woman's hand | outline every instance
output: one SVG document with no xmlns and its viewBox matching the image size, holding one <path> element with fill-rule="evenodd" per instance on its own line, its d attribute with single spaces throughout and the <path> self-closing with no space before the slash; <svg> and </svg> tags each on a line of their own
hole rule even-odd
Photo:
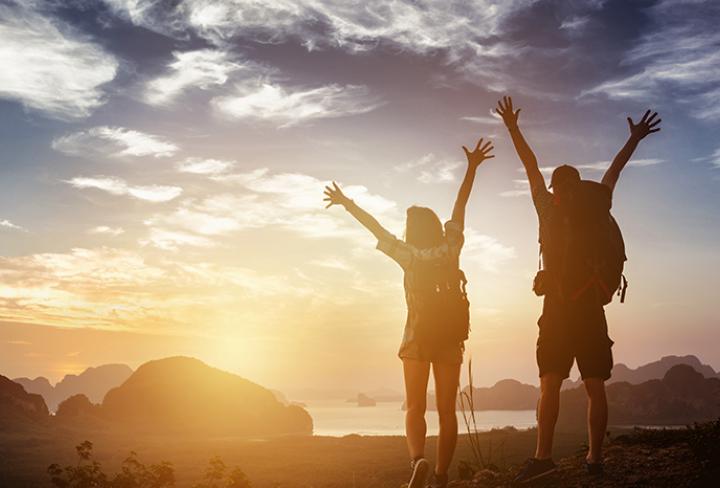
<svg viewBox="0 0 720 488">
<path fill-rule="evenodd" d="M 502 101 L 498 101 L 498 108 L 495 109 L 495 112 L 499 114 L 502 118 L 507 128 L 511 130 L 518 127 L 518 120 L 520 109 L 513 111 L 512 97 L 504 96 Z"/>
<path fill-rule="evenodd" d="M 627 119 L 631 134 L 630 138 L 637 141 L 641 140 L 649 134 L 660 131 L 660 127 L 656 127 L 663 119 L 658 119 L 653 121 L 658 114 L 654 111 L 651 116 L 651 111 L 648 109 L 638 124 L 633 124 L 632 118 L 628 117 Z"/>
<path fill-rule="evenodd" d="M 327 197 L 322 200 L 330 202 L 324 208 L 328 208 L 334 205 L 340 205 L 345 206 L 351 201 L 342 191 L 337 184 L 333 180 L 333 188 L 326 186 L 324 193 Z"/>
<path fill-rule="evenodd" d="M 487 141 L 483 146 L 483 139 L 481 138 L 478 142 L 476 147 L 474 151 L 470 152 L 467 147 L 463 146 L 468 162 L 469 167 L 474 169 L 478 167 L 483 161 L 487 159 L 494 158 L 490 153 L 494 148 L 491 141 Z"/>
</svg>

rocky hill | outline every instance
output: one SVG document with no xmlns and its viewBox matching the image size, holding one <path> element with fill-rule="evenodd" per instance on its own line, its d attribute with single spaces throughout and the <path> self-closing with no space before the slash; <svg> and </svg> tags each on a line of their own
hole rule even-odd
<svg viewBox="0 0 720 488">
<path fill-rule="evenodd" d="M 109 364 L 90 368 L 77 375 L 71 374 L 66 376 L 54 386 L 44 377 L 39 377 L 34 379 L 24 378 L 17 378 L 13 380 L 23 386 L 27 392 L 42 395 L 50 411 L 55 412 L 62 401 L 74 395 L 83 394 L 93 403 L 100 403 L 110 389 L 120 385 L 132 374 L 132 370 L 129 366 L 122 364 Z"/>
<path fill-rule="evenodd" d="M 609 384 L 606 389 L 609 408 L 609 425 L 685 425 L 690 423 L 710 420 L 720 417 L 720 378 L 706 378 L 688 365 L 681 364 L 670 368 L 661 380 L 652 380 L 636 385 L 625 382 Z M 585 425 L 586 419 L 587 398 L 583 388 L 579 387 L 575 389 L 563 391 L 561 395 L 561 411 L 558 423 L 559 427 L 573 429 Z"/>
<path fill-rule="evenodd" d="M 18 384 L 5 377 L 0 375 L 0 429 L 5 430 L 15 430 L 22 429 L 36 425 L 45 425 L 49 420 L 49 413 L 46 405 L 43 399 L 40 395 L 27 393 L 20 384 Z"/>
<path fill-rule="evenodd" d="M 265 435 L 294 433 L 301 434 L 312 434 L 312 419 L 304 409 L 298 406 L 281 404 L 271 391 L 239 376 L 211 367 L 196 359 L 185 357 L 173 357 L 144 363 L 120 386 L 109 391 L 106 395 L 100 410 L 102 416 L 115 425 L 159 433 L 193 433 L 211 435 Z"/>
<path fill-rule="evenodd" d="M 720 378 L 720 373 L 717 372 L 710 366 L 701 362 L 700 359 L 693 355 L 677 356 L 672 355 L 663 357 L 659 360 L 635 368 L 631 368 L 621 362 L 613 366 L 612 373 L 612 377 L 606 382 L 609 384 L 619 382 L 625 382 L 633 384 L 639 384 L 650 380 L 663 378 L 668 371 L 674 366 L 682 364 L 690 366 L 707 378 Z M 563 387 L 566 389 L 571 389 L 582 385 L 582 381 L 579 378 L 575 381 L 565 380 Z"/>
</svg>

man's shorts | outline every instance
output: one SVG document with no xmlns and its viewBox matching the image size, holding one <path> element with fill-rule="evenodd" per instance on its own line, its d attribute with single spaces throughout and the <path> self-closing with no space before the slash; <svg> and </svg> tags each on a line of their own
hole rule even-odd
<svg viewBox="0 0 720 488">
<path fill-rule="evenodd" d="M 610 379 L 613 360 L 611 348 L 614 342 L 608 336 L 607 324 L 603 307 L 597 303 L 563 302 L 546 297 L 543 306 L 543 313 L 538 321 L 539 335 L 537 343 L 536 356 L 540 377 L 552 372 L 563 378 L 568 378 L 574 360 L 576 360 L 583 380 L 589 378 Z"/>
</svg>

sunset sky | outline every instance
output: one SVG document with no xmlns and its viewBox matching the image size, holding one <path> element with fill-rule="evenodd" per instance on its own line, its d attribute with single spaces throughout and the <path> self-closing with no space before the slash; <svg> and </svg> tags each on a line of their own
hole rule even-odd
<svg viewBox="0 0 720 488">
<path fill-rule="evenodd" d="M 90 366 L 119 361 L 134 367 L 149 359 L 188 354 L 266 385 L 301 395 L 303 389 L 359 391 L 379 387 L 402 388 L 400 362 L 396 356 L 405 314 L 401 268 L 374 249 L 375 240 L 340 208 L 324 209 L 322 187 L 333 179 L 395 234 L 402 237 L 405 207 L 421 203 L 447 220 L 465 163 L 461 147 L 487 136 L 495 141 L 496 157 L 481 165 L 468 208 L 466 242 L 461 263 L 469 279 L 473 331 L 467 346 L 479 385 L 510 377 L 536 383 L 534 348 L 541 303 L 529 290 L 537 263 L 537 222 L 524 173 L 504 127 L 490 111 L 500 96 L 510 93 L 521 110 L 520 122 L 544 169 L 563 163 L 577 164 L 584 177 L 597 179 L 628 136 L 627 115 L 638 119 L 648 107 L 661 112 L 663 131 L 644 140 L 617 187 L 613 210 L 624 231 L 629 257 L 625 272 L 630 282 L 627 304 L 612 303 L 607 310 L 616 361 L 634 366 L 670 354 L 695 354 L 719 370 L 720 197 L 720 3 L 712 1 L 467 1 L 177 0 L 0 0 L 0 374 L 11 377 L 44 375 L 54 381 Z"/>
</svg>

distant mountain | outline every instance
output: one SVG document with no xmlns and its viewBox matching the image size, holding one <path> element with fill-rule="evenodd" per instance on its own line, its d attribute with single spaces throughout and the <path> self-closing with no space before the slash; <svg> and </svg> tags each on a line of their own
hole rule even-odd
<svg viewBox="0 0 720 488">
<path fill-rule="evenodd" d="M 96 367 L 90 367 L 78 375 L 67 375 L 53 387 L 45 377 L 39 377 L 32 380 L 28 378 L 17 378 L 13 381 L 22 385 L 26 391 L 42 395 L 50 411 L 56 411 L 60 403 L 69 397 L 79 394 L 85 395 L 92 403 L 100 403 L 110 389 L 120 385 L 132 374 L 132 370 L 129 366 L 122 364 L 109 364 Z"/>
<path fill-rule="evenodd" d="M 511 379 L 506 379 L 498 382 L 491 387 L 480 388 L 474 388 L 472 398 L 475 410 L 531 410 L 536 408 L 536 404 L 539 396 L 539 388 Z M 464 392 L 469 393 L 469 387 L 465 387 Z"/>
<path fill-rule="evenodd" d="M 638 384 L 619 382 L 608 385 L 606 389 L 609 407 L 609 425 L 682 425 L 720 418 L 720 378 L 707 378 L 687 364 L 679 364 L 670 368 L 662 379 L 654 379 Z M 581 427 L 586 421 L 587 400 L 584 388 L 580 387 L 562 392 L 559 424 L 563 426 Z"/>
<path fill-rule="evenodd" d="M 239 376 L 211 367 L 196 359 L 185 357 L 173 357 L 144 363 L 120 386 L 109 391 L 106 395 L 100 410 L 103 417 L 117 426 L 159 433 L 201 433 L 211 435 L 263 435 L 297 433 L 312 434 L 312 419 L 304 409 L 295 405 L 283 405 L 271 391 Z"/>
<path fill-rule="evenodd" d="M 12 381 L 4 376 L 0 375 L 0 427 L 3 431 L 23 429 L 27 427 L 32 427 L 49 422 L 50 417 L 47 407 L 41 395 L 35 394 L 27 393 L 21 385 Z"/>
<path fill-rule="evenodd" d="M 614 366 L 612 370 L 612 376 L 606 383 L 627 382 L 633 384 L 639 384 L 654 379 L 661 379 L 673 367 L 680 364 L 688 365 L 707 378 L 720 377 L 720 374 L 714 370 L 711 366 L 704 364 L 694 355 L 678 356 L 670 355 L 672 356 L 666 356 L 657 361 L 646 364 L 634 369 L 630 368 L 623 363 L 619 363 Z M 582 381 L 579 379 L 575 381 L 566 380 L 563 386 L 566 389 L 571 389 L 581 385 Z"/>
<path fill-rule="evenodd" d="M 493 410 L 535 410 L 539 394 L 539 388 L 532 385 L 525 384 L 513 379 L 506 379 L 498 381 L 491 387 L 474 387 L 472 397 L 474 411 Z M 430 392 L 427 398 L 427 409 L 432 411 L 436 410 L 436 401 L 434 393 Z M 466 396 L 462 396 L 462 403 L 459 395 L 457 403 L 458 410 L 462 409 L 464 401 L 465 410 L 469 409 L 468 401 Z M 466 386 L 462 391 L 464 395 L 470 394 L 470 387 Z M 406 410 L 404 401 L 401 409 Z"/>
</svg>

